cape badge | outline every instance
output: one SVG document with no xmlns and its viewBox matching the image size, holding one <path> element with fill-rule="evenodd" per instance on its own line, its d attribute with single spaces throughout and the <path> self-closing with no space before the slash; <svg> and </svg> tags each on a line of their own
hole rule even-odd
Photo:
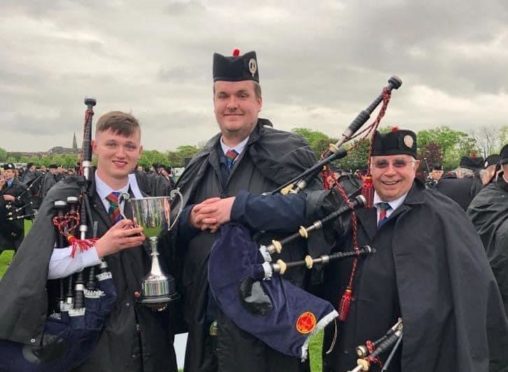
<svg viewBox="0 0 508 372">
<path fill-rule="evenodd" d="M 307 312 L 302 313 L 298 318 L 296 322 L 296 328 L 299 333 L 303 334 L 307 334 L 312 332 L 315 328 L 317 323 L 315 315 L 311 312 L 307 311 Z"/>
</svg>

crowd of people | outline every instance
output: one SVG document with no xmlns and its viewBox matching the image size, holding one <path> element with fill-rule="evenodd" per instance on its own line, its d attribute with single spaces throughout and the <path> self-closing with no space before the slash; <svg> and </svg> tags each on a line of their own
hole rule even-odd
<svg viewBox="0 0 508 372">
<path fill-rule="evenodd" d="M 486 160 L 465 156 L 456 170 L 446 172 L 436 163 L 426 179 L 418 178 L 417 135 L 407 128 L 373 133 L 368 169 L 356 176 L 338 173 L 325 181 L 332 187 L 326 190 L 318 174 L 306 180 L 306 187 L 299 193 L 272 193 L 314 165 L 317 159 L 303 137 L 276 129 L 270 121 L 259 117 L 263 102 L 256 52 L 241 54 L 236 49 L 232 56 L 213 54 L 213 105 L 219 131 L 188 164 L 175 186 L 169 169 L 158 167 L 150 174 L 136 167 L 142 152 L 140 124 L 133 115 L 114 110 L 99 117 L 91 147 L 98 161 L 87 189 L 91 221 L 96 221 L 94 238 L 86 240 L 87 249 L 76 249 L 75 239 L 62 240 L 54 218 L 56 203 L 83 190 L 81 177 L 70 176 L 58 181 L 57 174 L 47 172 L 41 185 L 51 185 L 42 198 L 37 218 L 0 284 L 0 370 L 47 370 L 75 344 L 82 347 L 79 357 L 69 358 L 64 371 L 178 371 L 173 343 L 176 332 L 188 332 L 184 371 L 310 371 L 306 355 L 307 337 L 324 328 L 323 371 L 481 372 L 486 371 L 508 371 L 508 203 L 508 144 Z M 116 289 L 114 306 L 103 322 L 94 322 L 97 336 L 85 342 L 82 327 L 77 337 L 71 332 L 50 333 L 48 319 L 69 317 L 73 310 L 58 304 L 63 294 L 49 290 L 54 280 L 67 280 L 77 273 L 94 273 L 93 267 L 108 267 Z M 151 259 L 143 231 L 125 206 L 125 197 L 166 196 L 176 187 L 183 196 L 172 204 L 176 227 L 160 236 L 158 251 L 161 270 L 173 276 L 181 298 L 163 307 L 148 306 L 140 300 L 143 280 L 150 271 Z M 5 203 L 13 203 L 14 167 L 8 164 L 0 190 Z M 29 168 L 19 179 L 25 180 L 24 192 L 39 176 Z M 315 303 L 335 309 L 323 318 L 313 311 Z M 282 238 L 297 232 L 305 238 L 288 242 Z M 331 223 L 316 223 L 337 214 Z M 236 259 L 216 255 L 223 250 Z M 354 209 L 353 198 L 364 208 Z M 311 265 L 318 257 L 323 265 Z"/>
</svg>

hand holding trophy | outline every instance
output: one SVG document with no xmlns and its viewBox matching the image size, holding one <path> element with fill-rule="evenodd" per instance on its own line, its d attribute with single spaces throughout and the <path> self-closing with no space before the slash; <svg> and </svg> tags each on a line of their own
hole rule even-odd
<svg viewBox="0 0 508 372">
<path fill-rule="evenodd" d="M 144 234 L 149 238 L 151 250 L 152 262 L 150 273 L 144 279 L 141 285 L 142 291 L 140 302 L 150 307 L 155 310 L 164 310 L 169 302 L 179 298 L 179 294 L 176 291 L 175 281 L 173 277 L 162 272 L 160 266 L 158 257 L 159 255 L 157 247 L 158 237 L 164 230 L 169 231 L 176 222 L 180 213 L 179 212 L 172 226 L 170 223 L 171 197 L 165 196 L 160 197 L 150 197 L 129 199 L 132 209 L 132 214 L 136 223 L 144 229 Z M 176 194 L 181 197 L 180 193 L 176 190 Z"/>
</svg>

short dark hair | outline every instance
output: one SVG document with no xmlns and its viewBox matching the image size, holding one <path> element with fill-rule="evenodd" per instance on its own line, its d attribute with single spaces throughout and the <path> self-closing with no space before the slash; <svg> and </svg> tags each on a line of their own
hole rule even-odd
<svg viewBox="0 0 508 372">
<path fill-rule="evenodd" d="M 96 129 L 96 133 L 100 132 L 104 132 L 110 129 L 115 133 L 126 137 L 132 135 L 136 130 L 140 131 L 140 126 L 138 121 L 135 117 L 130 114 L 119 111 L 112 111 L 102 115 L 97 122 Z"/>
</svg>

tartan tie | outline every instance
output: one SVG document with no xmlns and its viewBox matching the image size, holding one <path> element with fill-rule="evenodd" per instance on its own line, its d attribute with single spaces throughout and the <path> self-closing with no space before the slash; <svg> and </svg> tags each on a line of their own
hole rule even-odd
<svg viewBox="0 0 508 372">
<path fill-rule="evenodd" d="M 379 210 L 379 216 L 378 223 L 378 227 L 382 226 L 382 225 L 386 220 L 388 216 L 387 217 L 387 213 L 391 208 L 391 207 L 389 203 L 381 202 L 376 205 Z"/>
<path fill-rule="evenodd" d="M 229 171 L 233 168 L 234 162 L 238 155 L 238 153 L 237 151 L 233 149 L 229 149 L 226 153 L 225 155 L 226 157 L 226 165 Z"/>
<path fill-rule="evenodd" d="M 119 200 L 120 192 L 111 192 L 106 198 L 110 204 L 108 212 L 110 216 L 112 222 L 115 223 L 122 219 L 119 206 Z"/>
</svg>

